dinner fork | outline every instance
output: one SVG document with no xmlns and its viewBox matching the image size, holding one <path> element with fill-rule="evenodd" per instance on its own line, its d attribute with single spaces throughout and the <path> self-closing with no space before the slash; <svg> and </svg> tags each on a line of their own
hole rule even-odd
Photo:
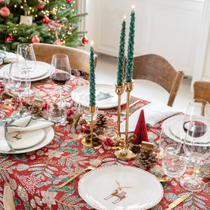
<svg viewBox="0 0 210 210">
<path fill-rule="evenodd" d="M 129 109 L 130 108 L 142 100 L 138 100 L 129 105 Z M 124 115 L 126 114 L 126 109 L 122 110 L 124 111 L 120 111 L 122 112 L 119 114 Z"/>
<path fill-rule="evenodd" d="M 99 166 L 101 163 L 103 159 L 101 156 L 99 157 L 92 163 L 93 164 L 84 169 L 80 172 L 78 173 L 74 176 L 59 186 L 58 188 L 61 188 L 67 184 L 78 176 L 82 173 L 86 171 L 87 170 L 92 170 Z"/>
</svg>

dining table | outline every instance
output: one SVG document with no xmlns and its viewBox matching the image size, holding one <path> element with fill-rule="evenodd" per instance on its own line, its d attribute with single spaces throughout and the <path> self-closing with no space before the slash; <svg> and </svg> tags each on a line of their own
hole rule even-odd
<svg viewBox="0 0 210 210">
<path fill-rule="evenodd" d="M 152 168 L 145 168 L 140 165 L 138 158 L 128 161 L 118 160 L 114 154 L 115 150 L 113 147 L 103 144 L 93 148 L 84 146 L 81 141 L 84 135 L 81 131 L 80 126 L 74 128 L 69 122 L 64 125 L 53 125 L 54 137 L 50 143 L 40 149 L 26 153 L 20 154 L 8 154 L 0 153 L 0 209 L 3 209 L 3 195 L 4 187 L 9 185 L 12 190 L 16 209 L 57 209 L 81 210 L 94 209 L 80 197 L 78 190 L 78 183 L 83 175 L 79 176 L 62 188 L 57 187 L 66 181 L 71 177 L 75 175 L 83 169 L 92 164 L 95 159 L 99 156 L 103 158 L 102 163 L 98 166 L 121 165 L 130 166 L 142 169 L 158 177 L 164 177 L 165 175 L 162 166 L 162 160 L 158 159 L 157 163 Z M 210 209 L 209 172 L 210 168 L 209 159 L 207 159 L 200 168 L 199 176 L 203 179 L 206 184 L 205 189 L 200 192 L 191 192 L 187 191 L 180 186 L 179 178 L 174 178 L 170 181 L 161 183 L 164 191 L 164 195 L 161 201 L 150 209 L 157 210 L 166 209 L 174 201 L 182 195 L 191 194 L 187 199 L 174 208 L 175 210 L 182 209 L 190 210 L 199 209 Z M 48 78 L 38 81 L 32 82 L 32 88 L 36 89 L 37 97 L 41 98 L 44 102 L 48 101 L 57 90 L 57 86 Z M 159 153 L 159 141 L 163 120 L 151 128 L 147 127 L 147 132 L 149 140 L 154 146 L 154 152 Z M 108 126 L 103 136 L 110 136 L 116 132 L 117 107 L 103 110 L 108 118 Z M 88 85 L 88 81 L 78 77 L 72 77 L 70 81 L 64 86 L 62 86 L 62 92 L 63 96 L 70 94 L 76 87 L 81 86 Z M 2 110 L 8 117 L 17 107 L 17 103 L 9 106 L 1 101 L 0 105 Z M 130 114 L 151 102 L 145 100 L 141 100 L 130 109 Z M 75 117 L 77 110 L 77 105 L 73 100 L 69 99 L 69 105 L 74 112 Z M 192 174 L 192 168 L 188 167 L 184 175 L 188 174 Z M 134 102 L 140 98 L 131 97 L 129 101 Z M 122 110 L 126 108 L 126 104 L 121 106 Z"/>
</svg>

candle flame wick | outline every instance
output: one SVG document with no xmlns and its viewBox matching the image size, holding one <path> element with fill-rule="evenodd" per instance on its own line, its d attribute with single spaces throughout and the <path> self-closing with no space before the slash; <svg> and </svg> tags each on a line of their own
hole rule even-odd
<svg viewBox="0 0 210 210">
<path fill-rule="evenodd" d="M 124 16 L 124 21 L 126 18 L 126 16 Z"/>
<path fill-rule="evenodd" d="M 135 7 L 133 4 L 132 7 L 133 11 Z"/>
<path fill-rule="evenodd" d="M 92 40 L 91 42 L 91 46 L 93 46 L 94 42 Z"/>
</svg>

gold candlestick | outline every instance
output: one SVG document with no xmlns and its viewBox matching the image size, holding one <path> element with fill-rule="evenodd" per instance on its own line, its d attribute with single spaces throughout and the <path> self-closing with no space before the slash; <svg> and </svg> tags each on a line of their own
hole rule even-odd
<svg viewBox="0 0 210 210">
<path fill-rule="evenodd" d="M 120 139 L 121 138 L 120 125 L 120 121 L 121 105 L 121 95 L 123 94 L 124 90 L 124 85 L 118 86 L 116 83 L 115 86 L 115 91 L 118 95 L 118 129 L 116 133 L 112 138 L 112 139 L 114 142 Z"/>
<path fill-rule="evenodd" d="M 90 135 L 87 136 L 82 139 L 82 144 L 85 146 L 90 147 L 94 147 L 98 146 L 102 144 L 102 140 L 97 137 L 93 132 L 93 115 L 95 111 L 95 106 L 93 107 L 90 106 L 89 109 L 91 113 L 91 130 L 90 128 L 91 132 Z M 97 141 L 93 141 L 94 138 Z M 98 138 L 98 142 L 97 140 Z"/>
<path fill-rule="evenodd" d="M 126 161 L 131 160 L 135 158 L 136 158 L 136 154 L 135 154 L 129 149 L 128 138 L 129 119 L 129 113 L 130 97 L 130 93 L 133 89 L 133 80 L 130 82 L 124 82 L 125 90 L 127 92 L 127 96 L 126 113 L 126 122 L 125 139 L 125 144 L 124 148 L 120 150 L 116 150 L 115 153 L 116 157 L 121 160 Z"/>
</svg>

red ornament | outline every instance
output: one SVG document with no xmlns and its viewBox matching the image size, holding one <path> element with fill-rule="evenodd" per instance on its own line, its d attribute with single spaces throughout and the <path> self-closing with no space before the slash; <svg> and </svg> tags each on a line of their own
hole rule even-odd
<svg viewBox="0 0 210 210">
<path fill-rule="evenodd" d="M 38 0 L 39 2 L 38 6 L 39 5 L 37 8 L 39 10 L 43 10 L 45 6 L 46 5 L 44 5 L 42 0 Z"/>
<path fill-rule="evenodd" d="M 48 104 L 46 103 L 43 104 L 43 109 L 47 109 Z"/>
<path fill-rule="evenodd" d="M 113 142 L 111 138 L 110 137 L 106 137 L 103 139 L 103 143 L 107 146 L 112 146 L 113 144 Z"/>
<path fill-rule="evenodd" d="M 4 1 L 5 0 L 0 0 L 0 4 L 1 2 L 3 5 Z"/>
<path fill-rule="evenodd" d="M 2 7 L 0 10 L 0 15 L 3 17 L 8 17 L 10 14 L 10 10 L 6 7 Z"/>
<path fill-rule="evenodd" d="M 73 1 L 71 0 L 66 0 L 67 3 L 71 3 Z"/>
<path fill-rule="evenodd" d="M 55 42 L 55 44 L 60 46 L 62 44 L 60 39 L 57 39 Z"/>
<path fill-rule="evenodd" d="M 39 37 L 36 36 L 32 38 L 32 43 L 40 43 L 40 41 Z"/>
<path fill-rule="evenodd" d="M 74 111 L 72 109 L 68 109 L 67 112 L 67 116 L 70 116 L 74 114 Z"/>
<path fill-rule="evenodd" d="M 3 87 L 1 90 L 0 88 L 0 94 L 4 91 Z"/>
<path fill-rule="evenodd" d="M 43 23 L 48 24 L 49 23 L 49 19 L 46 15 L 42 20 Z"/>
<path fill-rule="evenodd" d="M 81 130 L 83 133 L 86 129 L 90 129 L 90 126 L 88 124 L 85 124 L 81 125 Z"/>
<path fill-rule="evenodd" d="M 87 44 L 88 42 L 88 38 L 86 37 L 85 36 L 82 40 L 83 44 Z"/>
<path fill-rule="evenodd" d="M 144 110 L 141 110 L 141 112 L 139 116 L 139 117 L 134 133 L 137 136 L 136 139 L 131 143 L 136 144 L 138 145 L 141 144 L 142 141 L 146 141 L 149 142 L 147 133 L 146 122 L 145 124 Z"/>
<path fill-rule="evenodd" d="M 12 35 L 10 34 L 9 36 L 5 37 L 5 41 L 7 42 L 11 42 L 15 40 L 14 39 Z"/>
<path fill-rule="evenodd" d="M 20 98 L 16 98 L 16 103 L 19 104 L 20 104 Z"/>
</svg>

